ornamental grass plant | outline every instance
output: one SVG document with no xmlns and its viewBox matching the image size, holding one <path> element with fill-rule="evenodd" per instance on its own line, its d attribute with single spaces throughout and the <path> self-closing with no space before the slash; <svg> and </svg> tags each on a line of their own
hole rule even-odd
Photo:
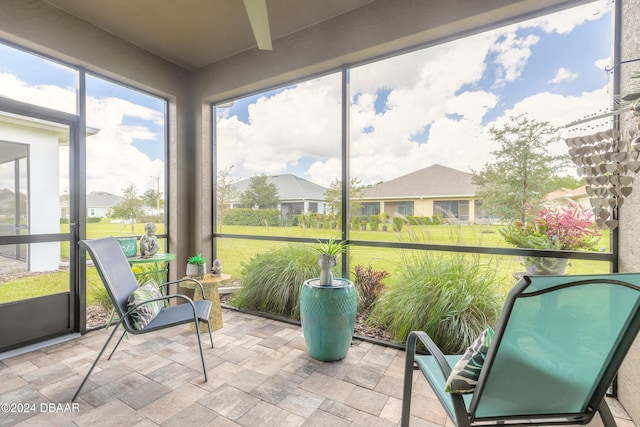
<svg viewBox="0 0 640 427">
<path fill-rule="evenodd" d="M 387 329 L 393 341 L 403 343 L 411 331 L 418 330 L 425 331 L 446 354 L 461 354 L 479 335 L 488 326 L 494 327 L 505 298 L 496 275 L 496 266 L 492 263 L 481 263 L 477 255 L 461 254 L 440 254 L 424 252 L 405 256 L 403 267 L 394 273 L 395 280 L 385 290 L 374 305 L 369 317 L 369 322 L 373 325 Z"/>
<path fill-rule="evenodd" d="M 299 298 L 301 286 L 305 280 L 319 276 L 318 256 L 316 250 L 308 245 L 296 244 L 287 244 L 275 250 L 265 252 L 254 256 L 242 267 L 242 288 L 232 297 L 231 304 L 239 308 L 258 311 L 296 320 L 300 320 Z"/>
</svg>

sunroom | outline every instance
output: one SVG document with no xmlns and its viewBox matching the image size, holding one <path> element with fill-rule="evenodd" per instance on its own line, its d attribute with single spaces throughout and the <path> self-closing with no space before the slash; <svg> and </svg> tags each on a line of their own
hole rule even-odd
<svg viewBox="0 0 640 427">
<path fill-rule="evenodd" d="M 14 272 L 25 273 L 18 290 L 43 273 L 39 256 L 55 247 L 63 290 L 45 289 L 0 300 L 0 323 L 3 336 L 0 351 L 12 351 L 52 339 L 75 337 L 93 328 L 86 313 L 91 299 L 91 275 L 77 241 L 106 233 L 119 237 L 143 235 L 144 222 L 156 222 L 163 252 L 176 255 L 168 264 L 168 278 L 182 278 L 188 258 L 197 253 L 222 261 L 224 271 L 240 279 L 243 264 L 256 254 L 293 242 L 312 244 L 333 237 L 349 241 L 350 255 L 341 266 L 346 277 L 355 265 L 375 263 L 390 271 L 403 251 L 448 252 L 501 258 L 509 280 L 521 272 L 517 257 L 532 255 L 528 250 L 491 244 L 493 234 L 482 231 L 484 243 L 474 236 L 461 245 L 448 241 L 395 239 L 390 218 L 386 237 L 373 233 L 370 217 L 385 214 L 357 204 L 349 188 L 388 181 L 439 163 L 466 172 L 482 169 L 495 147 L 487 144 L 489 127 L 505 123 L 506 117 L 534 111 L 572 136 L 588 135 L 615 127 L 626 133 L 636 122 L 614 99 L 634 91 L 633 73 L 640 69 L 637 35 L 640 5 L 636 0 L 602 1 L 492 1 L 486 2 L 380 1 L 360 0 L 304 2 L 273 0 L 266 2 L 270 34 L 259 34 L 247 14 L 251 0 L 161 2 L 148 1 L 7 0 L 0 4 L 1 71 L 0 118 L 39 125 L 30 131 L 42 136 L 42 126 L 57 130 L 57 168 L 40 168 L 32 136 L 13 137 L 0 125 L 0 192 L 0 231 L 0 279 L 15 279 Z M 292 216 L 277 226 L 242 227 L 225 223 L 229 200 L 225 184 L 257 176 L 291 174 L 334 191 L 335 198 L 316 204 L 336 221 L 305 228 Z M 568 251 L 560 257 L 571 258 L 568 273 L 638 272 L 638 191 L 627 195 L 615 218 L 620 225 L 605 229 L 602 251 Z M 623 366 L 615 389 L 619 400 L 635 423 L 639 423 L 640 344 L 635 345 Z M 87 205 L 88 193 L 138 194 L 147 204 L 128 211 L 120 205 L 104 207 L 105 217 L 95 223 Z M 437 199 L 445 207 L 472 198 L 466 194 Z M 396 211 L 410 218 L 413 206 L 400 197 Z M 350 226 L 354 216 L 359 216 L 361 229 Z M 563 140 L 554 149 L 567 151 Z"/>
</svg>

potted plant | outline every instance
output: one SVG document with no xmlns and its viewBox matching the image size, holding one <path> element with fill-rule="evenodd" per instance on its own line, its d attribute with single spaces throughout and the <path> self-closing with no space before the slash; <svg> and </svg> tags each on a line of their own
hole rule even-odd
<svg viewBox="0 0 640 427">
<path fill-rule="evenodd" d="M 337 257 L 345 252 L 346 247 L 344 242 L 330 239 L 325 243 L 321 243 L 314 248 L 318 253 L 318 262 L 321 270 L 320 277 L 307 280 L 303 283 L 300 293 L 300 316 L 305 340 L 309 353 L 313 358 L 324 361 L 332 361 L 344 359 L 348 351 L 354 331 L 357 311 L 357 295 L 353 282 L 347 279 L 333 277 L 332 268 L 337 265 Z"/>
<path fill-rule="evenodd" d="M 382 231 L 386 232 L 388 229 L 387 222 L 387 218 L 385 213 L 383 212 L 384 213 L 380 213 L 380 221 L 382 224 Z"/>
<path fill-rule="evenodd" d="M 202 279 L 206 271 L 206 264 L 207 258 L 198 253 L 197 255 L 192 256 L 188 258 L 187 264 L 186 275 L 190 277 L 198 279 Z"/>
<path fill-rule="evenodd" d="M 595 250 L 600 235 L 595 225 L 594 216 L 588 208 L 572 202 L 567 208 L 546 207 L 536 212 L 531 220 L 525 223 L 518 221 L 511 225 L 499 230 L 506 242 L 520 248 L 563 250 Z M 524 257 L 524 263 L 527 274 L 563 274 L 568 260 L 564 258 Z"/>
</svg>

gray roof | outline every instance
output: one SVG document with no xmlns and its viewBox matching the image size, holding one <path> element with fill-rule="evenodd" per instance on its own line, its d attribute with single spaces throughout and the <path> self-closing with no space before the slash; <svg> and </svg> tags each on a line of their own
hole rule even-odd
<svg viewBox="0 0 640 427">
<path fill-rule="evenodd" d="M 274 183 L 278 189 L 278 196 L 280 201 L 309 200 L 315 200 L 320 201 L 325 200 L 325 192 L 327 188 L 291 174 L 267 176 L 267 183 Z M 234 184 L 239 194 L 245 191 L 248 187 L 250 179 L 244 179 Z"/>
<path fill-rule="evenodd" d="M 364 199 L 418 198 L 422 197 L 427 198 L 473 197 L 479 188 L 471 182 L 472 174 L 437 164 L 425 168 L 374 186 L 366 190 L 364 194 Z"/>
<path fill-rule="evenodd" d="M 87 207 L 94 207 L 92 208 L 101 207 L 111 207 L 116 205 L 120 203 L 122 199 L 121 197 L 107 192 L 92 192 L 88 194 L 86 204 L 87 202 Z"/>
</svg>

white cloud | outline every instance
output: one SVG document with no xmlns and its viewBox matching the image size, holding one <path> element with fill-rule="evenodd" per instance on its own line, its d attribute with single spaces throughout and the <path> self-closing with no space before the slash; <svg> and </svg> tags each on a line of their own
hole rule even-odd
<svg viewBox="0 0 640 427">
<path fill-rule="evenodd" d="M 575 80 L 578 76 L 579 75 L 564 67 L 561 67 L 556 74 L 553 79 L 549 80 L 548 82 L 550 83 L 557 84 L 562 82 Z"/>
<path fill-rule="evenodd" d="M 286 172 L 288 168 L 296 165 L 304 158 L 318 158 L 322 159 L 339 158 L 341 150 L 341 120 L 339 80 L 338 74 L 305 82 L 268 97 L 260 97 L 256 103 L 250 105 L 248 123 L 244 123 L 233 116 L 219 120 L 217 129 L 218 153 L 220 160 L 219 169 L 234 165 L 234 173 L 240 176 L 247 177 L 260 174 L 276 174 Z"/>
<path fill-rule="evenodd" d="M 144 121 L 157 125 L 164 123 L 164 113 L 118 98 L 107 98 L 97 99 L 89 97 L 87 103 L 88 126 L 99 129 L 99 133 L 87 137 L 87 192 L 96 191 L 106 191 L 120 195 L 122 190 L 134 182 L 140 194 L 147 188 L 156 188 L 158 175 L 164 182 L 164 163 L 160 160 L 152 160 L 132 144 L 136 140 L 153 140 L 158 138 L 151 129 L 143 125 Z M 14 75 L 6 73 L 0 73 L 0 94 L 15 99 L 68 112 L 75 112 L 75 90 L 50 85 L 30 86 Z M 68 187 L 68 150 L 60 149 L 60 192 Z M 123 125 L 125 118 L 131 118 L 141 123 L 136 125 Z M 11 187 L 11 178 L 0 181 L 0 188 Z"/>
<path fill-rule="evenodd" d="M 600 0 L 566 10 L 551 14 L 526 22 L 523 26 L 535 26 L 540 28 L 549 33 L 554 32 L 560 34 L 565 34 L 571 32 L 578 26 L 590 21 L 599 19 L 610 9 L 612 1 L 607 0 Z"/>
<path fill-rule="evenodd" d="M 89 98 L 87 102 L 88 125 L 100 129 L 97 134 L 87 137 L 87 192 L 96 191 L 106 191 L 116 194 L 121 194 L 123 189 L 134 183 L 140 195 L 147 188 L 156 188 L 158 175 L 164 182 L 164 162 L 158 159 L 153 160 L 146 154 L 133 145 L 134 140 L 155 140 L 158 136 L 149 128 L 142 125 L 123 125 L 125 118 L 133 118 L 139 121 L 148 121 L 156 124 L 164 122 L 163 113 L 117 98 Z"/>
<path fill-rule="evenodd" d="M 577 96 L 565 96 L 542 93 L 522 99 L 510 110 L 486 124 L 486 115 L 500 108 L 503 100 L 489 88 L 482 90 L 477 87 L 488 72 L 487 61 L 494 60 L 499 73 L 497 83 L 508 84 L 519 78 L 531 55 L 533 46 L 539 42 L 540 36 L 521 33 L 517 31 L 533 24 L 528 22 L 472 36 L 459 41 L 436 46 L 352 69 L 350 75 L 352 102 L 350 109 L 350 173 L 367 184 L 388 180 L 437 163 L 463 170 L 480 169 L 492 158 L 491 151 L 496 149 L 487 130 L 492 126 L 501 126 L 508 116 L 524 112 L 537 121 L 549 120 L 559 127 L 593 112 L 594 105 L 609 105 L 606 88 Z M 325 187 L 340 174 L 339 80 L 331 79 L 305 82 L 268 98 L 262 98 L 250 107 L 247 124 L 232 116 L 225 116 L 218 123 L 219 153 L 222 166 L 237 165 L 235 171 L 244 177 L 262 173 L 271 174 L 302 170 L 301 175 Z M 541 21 L 545 31 L 562 32 L 592 18 L 591 8 L 579 8 L 551 16 Z M 558 82 L 576 77 L 568 68 L 561 68 L 553 81 Z"/>
<path fill-rule="evenodd" d="M 605 0 L 590 4 L 534 20 L 475 35 L 453 43 L 449 43 L 355 68 L 350 71 L 352 103 L 350 108 L 351 172 L 366 184 L 386 180 L 438 163 L 463 170 L 478 169 L 491 159 L 490 151 L 494 148 L 487 130 L 493 125 L 500 126 L 508 116 L 526 112 L 531 118 L 550 121 L 560 126 L 593 113 L 595 106 L 609 105 L 607 88 L 570 97 L 543 92 L 520 100 L 509 110 L 487 123 L 487 114 L 495 114 L 504 101 L 494 91 L 497 87 L 518 80 L 541 36 L 520 31 L 535 25 L 548 33 L 564 34 L 587 21 L 600 18 L 609 6 Z M 224 110 L 216 128 L 219 170 L 234 165 L 233 174 L 244 177 L 260 174 L 295 173 L 322 185 L 327 185 L 340 174 L 341 162 L 340 76 L 336 74 L 298 84 L 259 99 L 248 107 L 248 120 L 244 122 Z M 118 193 L 133 181 L 142 190 L 155 187 L 155 176 L 163 176 L 163 162 L 152 160 L 132 144 L 136 140 L 152 140 L 156 138 L 151 129 L 138 122 L 163 123 L 162 113 L 117 98 L 89 99 L 90 125 L 100 129 L 99 133 L 88 138 L 88 191 L 99 190 Z M 0 74 L 0 94 L 31 102 L 43 98 L 59 109 L 59 102 L 74 105 L 74 91 L 50 86 L 29 87 L 10 74 Z M 577 74 L 565 67 L 559 69 L 551 84 L 574 79 Z M 486 84 L 489 64 L 498 68 L 494 87 Z M 595 66 L 609 65 L 609 58 L 602 58 Z M 385 90 L 386 98 L 381 99 L 381 88 Z M 588 132 L 587 128 L 571 132 Z"/>
<path fill-rule="evenodd" d="M 611 67 L 612 62 L 611 57 L 607 57 L 596 61 L 594 65 L 595 65 L 595 67 L 601 70 L 605 70 Z"/>
<path fill-rule="evenodd" d="M 547 121 L 554 126 L 560 128 L 560 135 L 562 140 L 549 147 L 554 154 L 567 154 L 567 148 L 563 138 L 587 135 L 606 130 L 612 126 L 611 118 L 599 119 L 575 126 L 570 126 L 573 122 L 591 116 L 600 109 L 610 104 L 610 94 L 608 88 L 604 87 L 590 92 L 584 92 L 577 96 L 566 96 L 544 92 L 524 99 L 516 104 L 513 108 L 508 110 L 492 124 L 499 128 L 505 124 L 509 117 L 525 114 L 531 119 L 541 122 Z M 572 167 L 567 172 L 574 173 L 576 168 Z"/>
<path fill-rule="evenodd" d="M 515 33 L 508 33 L 496 43 L 492 49 L 496 54 L 496 63 L 500 65 L 495 85 L 500 85 L 513 81 L 520 76 L 531 54 L 531 46 L 535 45 L 541 39 L 531 34 L 524 38 L 518 38 Z"/>
<path fill-rule="evenodd" d="M 30 86 L 13 74 L 7 73 L 0 73 L 0 95 L 13 99 L 28 103 L 59 110 L 65 112 L 72 113 L 76 113 L 76 97 L 75 90 L 71 90 L 53 85 L 44 85 Z"/>
</svg>

